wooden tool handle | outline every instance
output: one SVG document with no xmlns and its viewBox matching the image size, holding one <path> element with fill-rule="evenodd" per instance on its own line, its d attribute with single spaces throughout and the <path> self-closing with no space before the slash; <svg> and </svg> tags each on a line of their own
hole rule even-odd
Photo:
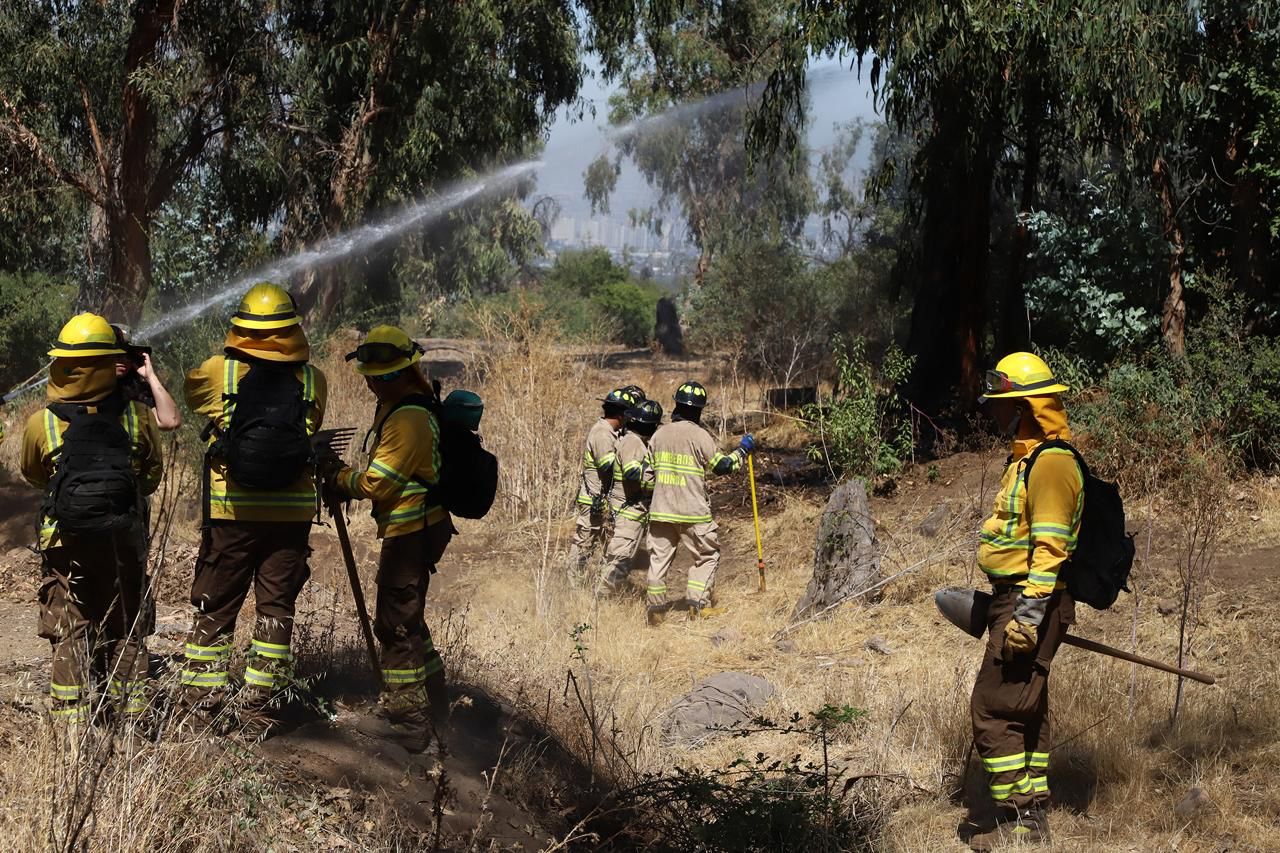
<svg viewBox="0 0 1280 853">
<path fill-rule="evenodd" d="M 1203 684 L 1212 685 L 1216 683 L 1216 679 L 1209 675 L 1179 668 L 1172 665 L 1117 649 L 1098 642 L 1067 634 L 1063 639 L 1063 643 L 1097 653 L 1123 660 L 1194 680 Z"/>
</svg>

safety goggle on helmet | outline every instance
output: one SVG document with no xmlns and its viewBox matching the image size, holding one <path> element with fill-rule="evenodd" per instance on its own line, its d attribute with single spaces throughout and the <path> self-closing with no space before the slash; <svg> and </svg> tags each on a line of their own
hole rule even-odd
<svg viewBox="0 0 1280 853">
<path fill-rule="evenodd" d="M 394 378 L 401 371 L 420 361 L 425 349 L 400 329 L 390 326 L 379 326 L 370 331 L 364 342 L 358 345 L 356 349 L 345 356 L 346 361 L 356 360 L 356 372 L 369 377 Z"/>
<path fill-rule="evenodd" d="M 1019 352 L 1003 357 L 993 370 L 989 370 L 984 374 L 983 393 L 978 402 L 985 402 L 990 399 L 1000 399 L 1050 395 L 1069 390 L 1069 386 L 1059 382 L 1054 376 L 1048 365 L 1039 357 L 1031 353 Z"/>
</svg>

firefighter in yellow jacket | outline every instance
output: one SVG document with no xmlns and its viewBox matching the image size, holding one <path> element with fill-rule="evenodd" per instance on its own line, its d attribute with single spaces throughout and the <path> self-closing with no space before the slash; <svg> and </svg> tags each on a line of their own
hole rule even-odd
<svg viewBox="0 0 1280 853">
<path fill-rule="evenodd" d="M 719 559 L 718 527 L 713 520 L 705 482 L 707 474 L 728 474 L 740 470 L 742 462 L 755 446 L 750 433 L 742 438 L 737 448 L 726 455 L 718 450 L 712 437 L 700 424 L 701 413 L 708 401 L 706 389 L 700 383 L 688 381 L 677 388 L 672 421 L 658 429 L 650 439 L 647 464 L 654 472 L 654 488 L 650 506 L 648 541 L 650 564 L 647 582 L 647 620 L 652 626 L 660 623 L 668 606 L 666 576 L 682 539 L 693 555 L 694 563 L 688 571 L 686 597 L 691 618 L 712 615 L 711 602 Z"/>
<path fill-rule="evenodd" d="M 622 482 L 615 480 L 616 443 L 621 435 L 626 411 L 643 401 L 634 385 L 612 390 L 602 401 L 602 416 L 590 428 L 585 443 L 580 486 L 576 500 L 575 530 L 569 557 L 570 583 L 575 586 L 582 581 L 597 545 L 606 539 L 605 527 L 611 503 L 619 507 L 625 500 Z"/>
<path fill-rule="evenodd" d="M 1040 452 L 1028 477 L 1027 462 L 1039 446 L 1050 439 L 1070 440 L 1071 433 L 1060 393 L 1067 390 L 1041 358 L 1029 353 L 1014 353 L 1001 360 L 986 376 L 984 401 L 996 422 L 1011 439 L 1011 454 L 992 513 L 982 526 L 977 560 L 993 586 L 994 599 L 988 615 L 988 641 L 973 691 L 971 707 L 975 746 L 988 775 L 990 793 L 998 808 L 996 822 L 971 840 L 976 850 L 1011 841 L 1048 842 L 1048 772 L 1050 743 L 1048 678 L 1053 658 L 1074 617 L 1074 603 L 1066 591 L 1061 571 L 1075 549 L 1083 506 L 1083 474 L 1070 449 L 1049 446 Z"/>
<path fill-rule="evenodd" d="M 203 500 L 205 521 L 190 598 L 196 612 L 185 650 L 185 663 L 181 676 L 188 705 L 212 715 L 228 695 L 232 638 L 238 613 L 251 587 L 255 592 L 256 619 L 245 669 L 241 720 L 263 736 L 271 728 L 271 700 L 289 683 L 292 659 L 291 644 L 296 599 L 308 577 L 308 539 L 319 505 L 309 438 L 321 427 L 326 403 L 326 380 L 321 370 L 309 364 L 310 347 L 290 295 L 278 285 L 264 282 L 249 289 L 232 318 L 223 351 L 187 373 L 184 393 L 191 412 L 208 423 L 203 434 L 209 443 L 204 465 Z"/>
<path fill-rule="evenodd" d="M 103 317 L 82 313 L 65 324 L 50 354 L 48 406 L 30 416 L 24 432 L 20 467 L 27 482 L 47 492 L 41 511 L 39 538 L 44 575 L 40 590 L 39 634 L 51 642 L 53 655 L 50 689 L 54 719 L 82 720 L 91 712 L 91 671 L 97 662 L 105 662 L 104 678 L 115 709 L 131 718 L 146 710 L 147 657 L 144 639 L 150 630 L 144 610 L 148 583 L 144 496 L 154 492 L 162 475 L 160 440 L 155 420 L 144 404 L 126 400 L 117 387 L 115 361 L 124 352 L 116 346 L 114 332 Z"/>
<path fill-rule="evenodd" d="M 420 752 L 430 744 L 431 733 L 446 721 L 449 705 L 443 662 L 423 617 L 430 578 L 455 531 L 449 514 L 434 500 L 431 488 L 439 483 L 441 468 L 440 425 L 431 408 L 433 394 L 419 365 L 424 350 L 401 329 L 378 325 L 346 360 L 356 360 L 356 368 L 377 400 L 366 469 L 343 467 L 328 477 L 327 482 L 345 497 L 369 500 L 382 544 L 378 567 L 374 630 L 381 647 L 381 677 L 380 718 L 371 722 L 376 733 L 396 737 L 409 751 Z"/>
</svg>

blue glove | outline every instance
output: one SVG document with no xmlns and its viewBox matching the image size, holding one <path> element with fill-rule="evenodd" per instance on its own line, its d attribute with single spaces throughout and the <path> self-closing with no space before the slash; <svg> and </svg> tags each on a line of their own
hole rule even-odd
<svg viewBox="0 0 1280 853">
<path fill-rule="evenodd" d="M 740 441 L 739 448 L 744 453 L 748 454 L 753 451 L 755 444 L 752 434 L 749 433 L 744 435 Z"/>
</svg>

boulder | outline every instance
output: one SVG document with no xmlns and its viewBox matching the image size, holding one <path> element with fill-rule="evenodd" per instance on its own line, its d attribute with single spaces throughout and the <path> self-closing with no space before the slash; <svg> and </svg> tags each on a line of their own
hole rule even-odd
<svg viewBox="0 0 1280 853">
<path fill-rule="evenodd" d="M 792 620 L 797 621 L 844 600 L 881 580 L 880 566 L 881 552 L 875 533 L 875 524 L 870 512 L 865 484 L 855 478 L 837 485 L 829 498 L 818 528 L 814 553 L 813 575 L 792 614 Z M 880 599 L 880 591 L 875 591 L 864 596 L 867 600 L 874 601 Z"/>
<path fill-rule="evenodd" d="M 662 732 L 667 745 L 696 745 L 726 733 L 720 730 L 750 719 L 755 712 L 774 692 L 774 686 L 766 679 L 743 672 L 728 671 L 714 674 L 697 683 L 692 690 L 676 699 L 663 714 Z"/>
<path fill-rule="evenodd" d="M 731 626 L 727 626 L 722 628 L 712 635 L 710 639 L 711 644 L 716 647 L 740 642 L 745 639 L 745 635 L 739 630 Z"/>
<path fill-rule="evenodd" d="M 933 539 L 937 536 L 950 516 L 950 507 L 948 502 L 944 501 L 927 515 L 921 522 L 918 529 L 925 538 Z"/>
</svg>

